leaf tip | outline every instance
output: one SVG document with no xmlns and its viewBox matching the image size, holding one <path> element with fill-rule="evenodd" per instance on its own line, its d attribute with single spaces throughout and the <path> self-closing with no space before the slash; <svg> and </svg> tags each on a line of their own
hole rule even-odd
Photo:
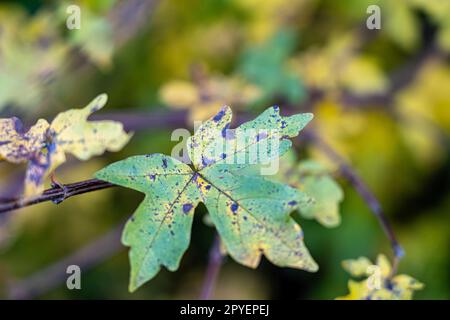
<svg viewBox="0 0 450 320">
<path fill-rule="evenodd" d="M 314 118 L 314 114 L 312 113 L 304 113 L 305 118 L 309 120 L 310 121 Z"/>
<path fill-rule="evenodd" d="M 314 260 L 311 262 L 311 266 L 310 264 L 309 269 L 306 270 L 312 272 L 317 272 L 319 270 L 319 266 Z"/>
<path fill-rule="evenodd" d="M 105 93 L 101 93 L 103 94 L 99 94 L 95 99 L 96 100 L 100 103 L 100 102 L 105 103 L 106 103 L 108 99 L 108 95 Z"/>
<path fill-rule="evenodd" d="M 139 285 L 137 285 L 134 281 L 130 280 L 128 288 L 128 290 L 130 293 L 134 293 L 139 287 Z"/>
<path fill-rule="evenodd" d="M 85 108 L 91 112 L 92 113 L 99 110 L 104 107 L 107 102 L 108 98 L 108 96 L 106 93 L 102 93 L 92 100 L 92 102 Z"/>
<path fill-rule="evenodd" d="M 222 121 L 222 119 L 226 116 L 227 116 L 226 118 L 230 117 L 231 115 L 231 110 L 230 106 L 226 105 L 224 105 L 218 113 L 212 117 L 212 119 L 214 122 L 218 122 Z"/>
</svg>

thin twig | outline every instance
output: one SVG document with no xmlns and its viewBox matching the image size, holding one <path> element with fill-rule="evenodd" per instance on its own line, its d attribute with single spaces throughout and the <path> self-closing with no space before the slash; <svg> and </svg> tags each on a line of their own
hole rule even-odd
<svg viewBox="0 0 450 320">
<path fill-rule="evenodd" d="M 124 249 L 120 242 L 120 238 L 123 227 L 122 223 L 110 231 L 74 253 L 69 255 L 19 282 L 11 284 L 8 291 L 8 297 L 11 299 L 32 299 L 48 292 L 66 280 L 68 276 L 66 272 L 68 266 L 73 265 L 78 265 L 83 272 L 95 266 L 99 263 L 113 256 L 120 251 Z"/>
<path fill-rule="evenodd" d="M 138 32 L 148 22 L 151 15 L 159 1 L 153 0 L 131 0 L 125 1 L 118 2 L 108 14 L 108 19 L 111 24 L 112 30 L 114 30 L 113 35 L 115 45 L 120 47 L 127 42 L 138 33 Z"/>
<path fill-rule="evenodd" d="M 188 117 L 188 110 L 172 110 L 165 108 L 167 109 L 158 109 L 150 111 L 134 110 L 130 110 L 123 112 L 116 112 L 95 114 L 90 117 L 90 119 L 95 121 L 100 120 L 111 120 L 121 122 L 123 125 L 125 130 L 130 131 L 150 130 L 161 129 L 171 129 L 185 127 L 189 126 L 187 121 Z"/>
<path fill-rule="evenodd" d="M 339 166 L 339 170 L 344 177 L 348 180 L 355 190 L 359 193 L 379 222 L 391 245 L 394 255 L 394 264 L 398 265 L 399 260 L 403 257 L 405 253 L 398 241 L 391 225 L 384 212 L 380 203 L 361 178 L 347 163 L 344 158 L 340 155 L 329 145 L 324 141 L 314 132 L 311 129 L 306 131 L 303 136 L 309 139 L 321 150 L 322 150 L 327 157 Z"/>
<path fill-rule="evenodd" d="M 213 244 L 210 250 L 208 264 L 206 273 L 204 279 L 201 292 L 199 299 L 204 300 L 208 300 L 211 298 L 216 282 L 221 267 L 224 259 L 223 255 L 220 248 L 220 239 L 217 233 L 216 235 Z"/>
</svg>

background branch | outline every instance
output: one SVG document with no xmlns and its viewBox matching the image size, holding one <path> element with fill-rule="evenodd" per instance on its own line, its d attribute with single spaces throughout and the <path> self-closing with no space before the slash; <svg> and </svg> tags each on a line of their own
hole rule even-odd
<svg viewBox="0 0 450 320">
<path fill-rule="evenodd" d="M 380 203 L 361 178 L 350 166 L 341 155 L 340 155 L 329 145 L 324 141 L 314 132 L 311 130 L 306 130 L 303 136 L 307 138 L 331 160 L 339 166 L 339 170 L 343 177 L 345 177 L 366 203 L 379 222 L 390 243 L 395 257 L 394 264 L 398 264 L 398 260 L 404 255 L 404 251 L 398 241 L 392 227 L 385 214 Z"/>
<path fill-rule="evenodd" d="M 207 300 L 211 298 L 216 282 L 221 267 L 224 259 L 223 255 L 220 248 L 220 239 L 218 234 L 216 233 L 213 244 L 210 250 L 209 257 L 207 269 L 204 279 L 201 292 L 199 299 L 203 300 Z"/>
<path fill-rule="evenodd" d="M 110 258 L 124 248 L 120 242 L 123 225 L 121 224 L 107 233 L 81 249 L 70 255 L 43 269 L 19 282 L 10 284 L 7 296 L 11 299 L 31 299 L 42 295 L 55 288 L 66 280 L 68 276 L 66 273 L 67 267 L 71 265 L 78 265 L 83 272 L 95 266 L 99 263 Z"/>
</svg>

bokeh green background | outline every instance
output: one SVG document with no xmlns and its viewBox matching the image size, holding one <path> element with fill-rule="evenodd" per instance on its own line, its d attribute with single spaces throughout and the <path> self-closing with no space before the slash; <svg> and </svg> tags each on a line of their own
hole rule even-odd
<svg viewBox="0 0 450 320">
<path fill-rule="evenodd" d="M 107 107 L 101 112 L 142 113 L 150 115 L 172 109 L 159 93 L 165 84 L 178 80 L 196 82 L 192 72 L 198 68 L 208 77 L 240 78 L 258 87 L 263 94 L 259 99 L 239 106 L 241 110 L 256 113 L 275 103 L 299 112 L 315 112 L 314 129 L 350 162 L 381 202 L 406 253 L 399 269 L 424 283 L 426 287 L 415 295 L 416 299 L 450 299 L 450 64 L 450 4 L 446 1 L 276 0 L 94 1 L 25 1 L 2 1 L 0 7 L 0 117 L 18 116 L 30 125 L 40 117 L 51 119 L 60 111 L 85 105 L 99 93 L 106 92 L 109 96 Z M 300 220 L 308 247 L 320 266 L 319 272 L 313 274 L 274 266 L 264 260 L 256 270 L 247 269 L 228 258 L 222 268 L 214 294 L 214 298 L 283 298 L 332 299 L 346 293 L 348 276 L 341 267 L 341 260 L 365 256 L 374 259 L 379 252 L 392 256 L 387 239 L 366 204 L 345 180 L 337 176 L 346 194 L 341 206 L 342 222 L 338 228 L 327 229 L 314 221 Z M 0 298 L 11 298 L 13 288 L 55 262 L 90 244 L 129 217 L 143 196 L 120 187 L 74 197 L 58 205 L 47 203 L 2 215 L 0 219 Z M 82 290 L 66 290 L 64 279 L 44 293 L 25 292 L 25 297 L 45 299 L 166 299 L 198 297 L 204 275 L 214 231 L 203 222 L 204 208 L 199 206 L 194 223 L 191 244 L 177 272 L 161 271 L 157 277 L 133 294 L 127 292 L 129 268 L 126 247 L 82 270 Z M 72 159 L 57 171 L 58 180 L 65 183 L 88 179 L 101 167 L 131 155 L 159 152 L 169 154 L 176 142 L 169 141 L 173 127 L 161 125 L 140 130 L 121 152 L 107 154 L 84 163 Z M 24 168 L 1 162 L 0 167 L 0 197 L 18 194 Z M 66 6 L 74 3 L 81 7 L 81 30 L 66 30 Z M 381 7 L 381 30 L 366 29 L 367 6 L 375 3 Z M 314 145 L 305 145 L 300 157 L 312 157 L 334 168 Z"/>
</svg>

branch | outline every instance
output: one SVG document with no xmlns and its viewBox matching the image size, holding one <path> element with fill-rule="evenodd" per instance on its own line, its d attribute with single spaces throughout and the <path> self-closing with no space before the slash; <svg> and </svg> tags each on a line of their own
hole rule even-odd
<svg viewBox="0 0 450 320">
<path fill-rule="evenodd" d="M 96 179 L 87 180 L 64 185 L 62 187 L 56 186 L 46 190 L 39 196 L 28 198 L 18 198 L 6 199 L 6 201 L 0 203 L 0 214 L 10 211 L 29 206 L 44 202 L 51 201 L 56 204 L 57 204 L 73 196 L 102 189 L 113 187 L 116 185 Z"/>
<path fill-rule="evenodd" d="M 155 7 L 159 1 L 155 0 L 129 0 L 120 2 L 116 5 L 113 8 L 108 15 L 108 18 L 112 26 L 113 34 L 115 43 L 117 46 L 121 46 L 133 37 L 148 21 Z"/>
<path fill-rule="evenodd" d="M 154 110 L 150 112 L 146 111 L 130 110 L 127 112 L 116 112 L 95 114 L 90 117 L 91 120 L 109 120 L 121 122 L 123 125 L 125 130 L 130 131 L 150 130 L 161 129 L 172 129 L 184 127 L 188 127 L 188 110 L 171 110 L 166 108 L 161 110 Z"/>
<path fill-rule="evenodd" d="M 385 214 L 380 203 L 361 178 L 334 149 L 326 143 L 315 133 L 311 129 L 304 132 L 303 136 L 309 139 L 331 160 L 339 166 L 339 170 L 344 177 L 348 180 L 355 190 L 359 193 L 379 222 L 389 241 L 394 254 L 394 265 L 397 265 L 399 260 L 403 257 L 405 253 L 398 241 L 392 227 Z"/>
<path fill-rule="evenodd" d="M 209 300 L 211 297 L 221 267 L 224 259 L 223 255 L 220 248 L 220 237 L 216 233 L 213 244 L 210 250 L 209 258 L 207 269 L 204 279 L 201 293 L 199 297 L 200 300 Z"/>
<path fill-rule="evenodd" d="M 71 265 L 78 265 L 83 272 L 95 266 L 100 262 L 105 260 L 115 255 L 119 251 L 124 249 L 120 242 L 121 233 L 124 226 L 121 224 L 104 235 L 72 254 L 41 270 L 19 282 L 10 285 L 8 291 L 8 297 L 11 299 L 32 299 L 48 292 L 66 280 L 68 276 L 66 273 L 67 267 Z"/>
</svg>

